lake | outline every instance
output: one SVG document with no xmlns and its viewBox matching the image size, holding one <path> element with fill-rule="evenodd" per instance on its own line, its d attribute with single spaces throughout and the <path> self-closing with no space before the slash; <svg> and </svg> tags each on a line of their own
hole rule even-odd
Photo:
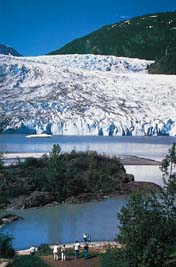
<svg viewBox="0 0 176 267">
<path fill-rule="evenodd" d="M 104 136 L 59 136 L 55 135 L 50 138 L 26 138 L 25 135 L 11 134 L 0 134 L 0 152 L 22 153 L 26 152 L 33 153 L 45 153 L 51 151 L 53 144 L 59 144 L 63 152 L 69 152 L 73 149 L 76 149 L 77 151 L 94 150 L 100 153 L 104 153 L 117 156 L 122 155 L 132 155 L 140 157 L 144 157 L 157 160 L 161 160 L 167 153 L 169 146 L 174 142 L 176 142 L 176 137 L 155 137 L 139 136 L 135 137 L 127 136 L 116 136 L 112 137 Z"/>
<path fill-rule="evenodd" d="M 117 213 L 126 201 L 125 197 L 117 197 L 102 201 L 71 205 L 65 204 L 52 207 L 47 207 L 25 210 L 14 210 L 13 213 L 23 216 L 24 220 L 15 222 L 4 227 L 3 231 L 10 233 L 15 237 L 14 243 L 15 249 L 22 249 L 30 247 L 32 245 L 36 246 L 42 243 L 52 243 L 56 242 L 66 243 L 73 242 L 77 239 L 81 241 L 83 232 L 89 233 L 94 241 L 107 240 L 113 240 L 118 231 L 118 226 Z M 50 138 L 41 138 L 37 139 L 31 138 L 25 138 L 25 135 L 0 135 L 0 151 L 14 153 L 45 153 L 51 151 L 53 144 L 59 144 L 63 152 L 68 152 L 73 149 L 80 150 L 95 150 L 100 153 L 104 153 L 117 156 L 124 155 L 131 155 L 158 160 L 162 160 L 166 155 L 171 144 L 176 141 L 176 137 L 93 137 L 63 136 L 54 136 Z M 158 166 L 132 165 L 125 166 L 128 173 L 134 173 L 136 181 L 151 181 L 162 185 L 161 171 Z M 6 212 L 1 211 L 0 215 L 6 214 Z"/>
</svg>

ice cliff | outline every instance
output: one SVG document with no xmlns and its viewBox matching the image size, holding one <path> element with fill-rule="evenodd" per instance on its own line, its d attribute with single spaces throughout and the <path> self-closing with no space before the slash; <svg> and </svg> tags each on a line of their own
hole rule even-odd
<svg viewBox="0 0 176 267">
<path fill-rule="evenodd" d="M 147 73 L 146 68 L 152 62 L 150 61 L 128 58 L 119 58 L 112 56 L 86 55 L 66 55 L 31 57 L 17 57 L 0 55 L 0 133 L 39 133 L 44 132 L 49 134 L 70 135 L 176 135 L 176 75 L 151 75 Z"/>
</svg>

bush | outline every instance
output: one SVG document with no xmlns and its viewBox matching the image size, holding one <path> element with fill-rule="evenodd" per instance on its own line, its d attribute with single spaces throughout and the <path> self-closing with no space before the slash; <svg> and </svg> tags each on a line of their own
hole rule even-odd
<svg viewBox="0 0 176 267">
<path fill-rule="evenodd" d="M 20 256 L 16 257 L 12 264 L 8 267 L 48 267 L 49 265 L 43 262 L 40 258 L 41 257 L 35 256 L 26 255 L 24 256 Z"/>
<path fill-rule="evenodd" d="M 38 248 L 37 253 L 36 251 L 36 255 L 45 256 L 47 256 L 52 254 L 52 250 L 48 244 L 41 244 Z"/>
<path fill-rule="evenodd" d="M 0 257 L 5 257 L 5 258 L 9 257 L 13 257 L 15 255 L 15 251 L 12 246 L 12 243 L 13 237 L 7 234 L 0 233 Z"/>
<path fill-rule="evenodd" d="M 101 266 L 104 267 L 124 267 L 128 266 L 126 262 L 124 261 L 123 256 L 123 250 L 119 249 L 110 249 L 112 248 L 108 249 L 106 253 L 101 256 Z"/>
</svg>

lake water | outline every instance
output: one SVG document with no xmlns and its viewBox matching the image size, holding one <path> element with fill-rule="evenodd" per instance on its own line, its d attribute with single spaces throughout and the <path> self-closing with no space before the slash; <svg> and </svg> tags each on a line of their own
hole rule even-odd
<svg viewBox="0 0 176 267">
<path fill-rule="evenodd" d="M 122 137 L 84 136 L 53 136 L 50 138 L 26 138 L 25 135 L 6 134 L 2 135 L 1 133 L 0 138 L 0 152 L 16 152 L 20 153 L 24 152 L 37 153 L 45 153 L 51 151 L 53 144 L 59 144 L 63 152 L 68 152 L 72 150 L 72 149 L 76 149 L 77 151 L 94 150 L 100 153 L 104 153 L 114 155 L 131 155 L 159 160 L 161 160 L 167 153 L 169 146 L 174 142 L 176 142 L 176 137 L 143 137 L 145 136 L 137 137 L 130 137 L 126 136 Z"/>
<path fill-rule="evenodd" d="M 16 210 L 12 212 L 23 217 L 25 219 L 5 226 L 4 231 L 10 233 L 15 237 L 14 244 L 16 249 L 28 248 L 32 245 L 36 246 L 42 243 L 53 243 L 57 241 L 66 243 L 75 241 L 77 239 L 81 241 L 83 232 L 90 233 L 93 240 L 113 240 L 118 231 L 118 227 L 117 213 L 127 200 L 123 197 L 119 197 L 105 200 L 104 201 L 70 205 L 66 204 L 50 208 L 48 207 L 25 210 Z M 100 153 L 104 153 L 117 156 L 124 155 L 132 155 L 159 160 L 163 159 L 167 153 L 169 148 L 173 142 L 176 142 L 176 137 L 86 137 L 64 136 L 54 136 L 50 138 L 29 139 L 22 135 L 0 135 L 0 152 L 20 153 L 24 152 L 29 153 L 45 153 L 51 150 L 53 144 L 59 144 L 63 151 L 70 152 L 73 148 L 77 150 L 95 150 Z M 136 181 L 151 181 L 162 185 L 161 172 L 158 166 L 144 166 L 129 165 L 125 167 L 128 173 L 134 173 Z M 1 211 L 0 215 L 7 213 Z"/>
</svg>

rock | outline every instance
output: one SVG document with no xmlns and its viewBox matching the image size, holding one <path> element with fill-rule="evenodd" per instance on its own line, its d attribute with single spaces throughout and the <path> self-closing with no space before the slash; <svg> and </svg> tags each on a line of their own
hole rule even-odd
<svg viewBox="0 0 176 267">
<path fill-rule="evenodd" d="M 134 181 L 134 175 L 132 174 L 125 174 L 127 175 L 123 177 L 122 182 L 123 183 L 135 182 Z"/>
<path fill-rule="evenodd" d="M 126 183 L 122 184 L 121 190 L 121 194 L 127 195 L 134 192 L 141 192 L 147 194 L 151 193 L 151 191 L 155 192 L 159 192 L 161 189 L 162 188 L 158 185 L 154 183 L 150 182 L 128 182 L 130 183 Z"/>
<path fill-rule="evenodd" d="M 22 220 L 23 218 L 17 215 L 13 214 L 7 214 L 5 215 L 0 218 L 0 227 L 3 227 L 5 224 L 10 223 L 11 223 L 18 220 Z"/>
<path fill-rule="evenodd" d="M 44 206 L 54 201 L 54 196 L 47 192 L 33 191 L 35 192 L 32 192 L 30 196 L 26 198 L 25 199 L 23 203 L 23 208 L 27 208 L 36 207 Z"/>
<path fill-rule="evenodd" d="M 81 194 L 77 195 L 79 196 L 72 196 L 66 199 L 65 202 L 65 203 L 70 204 L 82 203 L 91 201 L 96 200 L 101 200 L 103 199 L 103 195 L 99 194 L 87 193 L 83 193 Z"/>
<path fill-rule="evenodd" d="M 4 261 L 0 263 L 0 267 L 5 267 L 9 265 L 9 262 L 8 261 Z"/>
</svg>

